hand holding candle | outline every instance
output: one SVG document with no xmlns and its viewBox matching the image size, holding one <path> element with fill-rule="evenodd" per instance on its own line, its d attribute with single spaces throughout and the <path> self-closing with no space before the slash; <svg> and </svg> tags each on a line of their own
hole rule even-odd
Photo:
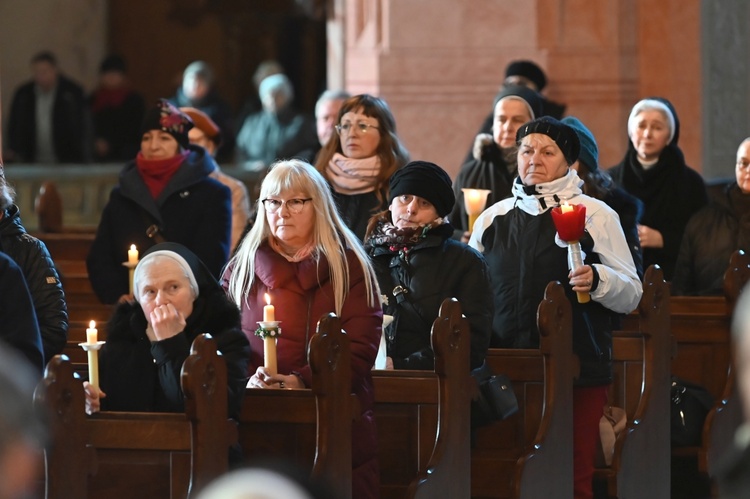
<svg viewBox="0 0 750 499">
<path fill-rule="evenodd" d="M 471 232 L 474 224 L 478 216 L 484 211 L 488 195 L 492 191 L 485 189 L 479 189 L 461 188 L 464 196 L 464 206 L 468 215 L 468 231 Z"/>
<path fill-rule="evenodd" d="M 568 257 L 571 270 L 575 270 L 583 265 L 580 242 L 579 242 L 584 232 L 586 216 L 586 209 L 584 204 L 572 205 L 565 202 L 559 207 L 552 208 L 551 213 L 557 232 L 561 240 L 565 241 L 568 245 Z M 590 293 L 585 293 L 577 292 L 578 303 L 587 303 L 590 299 Z"/>
</svg>

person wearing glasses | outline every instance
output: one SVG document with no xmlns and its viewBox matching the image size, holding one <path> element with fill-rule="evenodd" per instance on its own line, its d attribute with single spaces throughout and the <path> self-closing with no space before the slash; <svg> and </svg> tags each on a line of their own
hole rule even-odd
<svg viewBox="0 0 750 499">
<path fill-rule="evenodd" d="M 673 295 L 723 295 L 723 279 L 732 253 L 737 250 L 750 251 L 750 137 L 743 140 L 737 151 L 735 170 L 735 182 L 726 187 L 723 194 L 692 216 L 686 227 L 678 256 L 672 287 Z"/>
<path fill-rule="evenodd" d="M 363 241 L 370 217 L 388 207 L 388 180 L 393 173 L 409 161 L 408 153 L 397 136 L 395 120 L 386 102 L 372 95 L 362 94 L 346 99 L 339 112 L 335 133 L 319 154 L 315 166 L 331 185 L 336 204 L 345 224 Z"/>
<path fill-rule="evenodd" d="M 306 162 L 294 159 L 275 162 L 262 182 L 256 222 L 242 241 L 228 264 L 221 281 L 230 298 L 241 309 L 241 326 L 251 345 L 248 389 L 311 387 L 311 371 L 307 361 L 308 344 L 322 316 L 335 312 L 351 341 L 352 390 L 359 399 L 361 414 L 353 423 L 353 498 L 378 497 L 379 481 L 371 371 L 380 342 L 382 315 L 378 285 L 368 257 L 357 238 L 346 226 L 337 211 L 330 188 L 322 175 Z M 266 295 L 275 309 L 275 320 L 280 321 L 282 332 L 277 341 L 277 374 L 271 373 L 264 367 L 263 340 L 254 334 L 263 319 Z"/>
</svg>

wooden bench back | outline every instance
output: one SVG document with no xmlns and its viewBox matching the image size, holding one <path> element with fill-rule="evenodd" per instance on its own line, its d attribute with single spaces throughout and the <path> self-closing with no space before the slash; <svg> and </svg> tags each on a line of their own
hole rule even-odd
<svg viewBox="0 0 750 499">
<path fill-rule="evenodd" d="M 643 295 L 638 308 L 638 330 L 632 331 L 621 330 L 613 332 L 613 383 L 609 391 L 609 403 L 627 410 L 627 428 L 618 435 L 615 445 L 612 467 L 596 471 L 596 478 L 605 480 L 609 498 L 621 497 L 660 498 L 670 496 L 670 475 L 664 471 L 670 467 L 669 436 L 670 432 L 669 403 L 671 340 L 669 325 L 669 288 L 659 267 L 652 266 L 647 269 L 644 280 Z"/>
<path fill-rule="evenodd" d="M 374 370 L 373 375 L 375 390 L 375 413 L 378 430 L 378 450 L 381 480 L 381 499 L 412 497 L 469 497 L 470 490 L 469 434 L 470 430 L 469 357 L 470 332 L 468 322 L 462 315 L 460 305 L 455 299 L 445 299 L 432 328 L 432 345 L 435 356 L 435 371 L 399 370 Z"/>
<path fill-rule="evenodd" d="M 35 395 L 36 403 L 50 415 L 53 442 L 46 454 L 47 466 L 47 495 L 49 499 L 76 497 L 105 497 L 112 499 L 131 497 L 136 489 L 139 498 L 190 497 L 209 481 L 227 470 L 228 447 L 233 435 L 227 417 L 226 365 L 216 350 L 215 341 L 208 335 L 200 335 L 193 343 L 190 355 L 183 366 L 181 381 L 186 400 L 186 413 L 154 413 L 102 412 L 86 417 L 84 410 L 85 401 L 81 380 L 74 377 L 72 364 L 63 356 L 56 356 L 48 365 L 45 375 Z"/>
<path fill-rule="evenodd" d="M 525 498 L 550 497 L 563 498 L 573 496 L 573 426 L 572 399 L 573 381 L 578 373 L 578 364 L 572 349 L 572 314 L 570 305 L 560 284 L 555 282 L 547 286 L 545 296 L 538 309 L 537 320 L 540 337 L 540 349 L 489 349 L 487 361 L 494 372 L 506 374 L 510 378 L 519 403 L 519 412 L 507 419 L 476 430 L 472 452 L 472 497 Z"/>
<path fill-rule="evenodd" d="M 357 400 L 351 393 L 351 366 L 350 339 L 341 329 L 340 320 L 333 314 L 328 314 L 319 321 L 317 331 L 310 341 L 308 356 L 313 375 L 312 389 L 295 390 L 275 389 L 261 390 L 247 388 L 241 411 L 239 426 L 239 440 L 246 458 L 281 458 L 289 460 L 304 469 L 309 469 L 312 477 L 326 482 L 340 498 L 351 498 L 352 490 L 352 420 L 359 411 Z"/>
</svg>

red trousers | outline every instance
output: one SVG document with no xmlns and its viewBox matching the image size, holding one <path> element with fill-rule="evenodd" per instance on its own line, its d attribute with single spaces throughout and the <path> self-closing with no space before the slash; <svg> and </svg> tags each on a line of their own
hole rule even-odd
<svg viewBox="0 0 750 499">
<path fill-rule="evenodd" d="M 573 393 L 574 399 L 573 409 L 574 423 L 574 498 L 579 499 L 589 499 L 593 498 L 592 482 L 595 465 L 596 446 L 599 445 L 599 423 L 604 407 L 607 402 L 607 386 L 596 386 L 592 387 L 574 387 Z"/>
</svg>

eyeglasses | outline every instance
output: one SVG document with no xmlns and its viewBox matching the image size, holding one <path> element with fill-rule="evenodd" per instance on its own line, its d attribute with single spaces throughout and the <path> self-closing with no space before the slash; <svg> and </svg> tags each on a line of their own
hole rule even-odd
<svg viewBox="0 0 750 499">
<path fill-rule="evenodd" d="M 285 203 L 289 211 L 293 214 L 299 214 L 304 207 L 305 203 L 312 200 L 312 198 L 304 198 L 306 199 L 298 198 L 290 199 L 285 201 L 271 198 L 261 200 L 267 213 L 277 213 Z"/>
<path fill-rule="evenodd" d="M 377 126 L 361 122 L 355 124 L 351 123 L 338 124 L 335 127 L 337 131 L 340 135 L 345 134 L 349 134 L 353 127 L 355 127 L 362 133 L 367 133 L 370 128 L 379 129 L 379 127 Z"/>
</svg>

